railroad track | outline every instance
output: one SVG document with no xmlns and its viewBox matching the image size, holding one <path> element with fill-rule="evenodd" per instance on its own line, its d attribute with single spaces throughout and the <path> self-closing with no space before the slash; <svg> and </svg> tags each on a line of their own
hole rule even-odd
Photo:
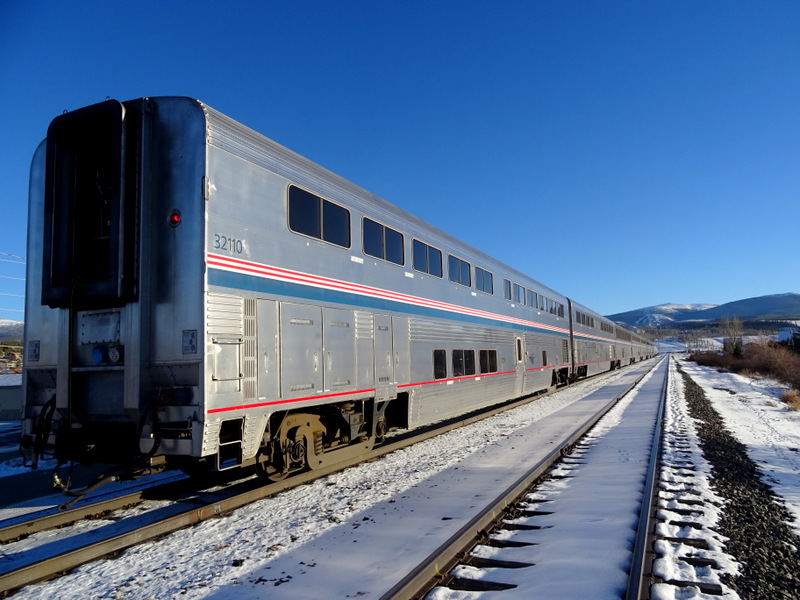
<svg viewBox="0 0 800 600">
<path fill-rule="evenodd" d="M 73 506 L 64 510 L 56 506 L 32 511 L 23 515 L 10 517 L 0 522 L 0 544 L 5 544 L 44 531 L 67 526 L 81 520 L 97 519 L 114 511 L 133 506 L 150 499 L 176 496 L 187 489 L 187 479 L 177 472 L 173 477 L 152 486 L 138 487 L 134 490 L 126 493 L 101 494 L 94 497 L 82 498 Z"/>
<path fill-rule="evenodd" d="M 593 440 L 577 442 L 622 399 L 635 392 L 637 404 L 629 404 L 626 410 L 633 413 L 635 436 L 649 438 L 648 460 L 640 469 L 634 469 L 619 481 L 635 486 L 635 498 L 626 500 L 640 505 L 638 520 L 627 525 L 636 532 L 634 549 L 630 553 L 628 575 L 606 584 L 615 589 L 614 594 L 632 600 L 649 597 L 652 565 L 653 500 L 657 489 L 661 434 L 660 429 L 666 392 L 668 360 L 662 360 L 623 390 L 592 419 L 579 427 L 545 457 L 529 468 L 514 484 L 503 490 L 468 522 L 392 588 L 381 596 L 381 600 L 402 600 L 422 598 L 435 589 L 437 598 L 450 597 L 449 591 L 509 591 L 502 597 L 584 597 L 557 587 L 571 582 L 553 581 L 559 578 L 552 565 L 559 561 L 558 552 L 570 551 L 570 546 L 556 547 L 564 535 L 575 535 L 574 531 L 561 534 L 553 524 L 559 520 L 558 510 L 569 510 L 569 501 L 560 503 L 550 498 L 548 493 L 535 490 L 547 472 L 549 480 L 584 477 L 593 464 L 603 460 L 600 444 Z M 573 567 L 572 580 L 581 580 L 581 568 L 594 575 L 591 565 L 575 566 L 585 546 L 572 555 L 563 557 Z M 573 483 L 577 494 L 595 493 L 595 515 L 602 515 L 602 491 L 592 488 L 581 490 Z M 543 578 L 531 577 L 527 572 L 538 569 L 547 573 Z M 589 528 L 591 519 L 586 519 L 589 537 L 601 530 Z M 641 423 L 650 421 L 653 426 L 643 434 Z M 574 445 L 574 449 L 556 469 L 551 470 Z M 610 556 L 615 552 L 614 543 L 606 540 Z M 612 446 L 606 452 L 618 452 L 619 446 Z M 600 570 L 613 571 L 603 562 Z M 631 489 L 626 489 L 621 494 L 631 496 Z M 613 497 L 619 503 L 619 489 Z M 577 544 L 586 544 L 576 535 Z M 627 544 L 624 538 L 617 548 Z M 560 517 L 580 519 L 584 517 Z"/>
<path fill-rule="evenodd" d="M 0 544 L 5 544 L 33 534 L 70 525 L 82 520 L 96 520 L 115 511 L 136 506 L 149 500 L 171 499 L 177 501 L 203 492 L 202 481 L 196 482 L 177 472 L 173 478 L 148 487 L 138 488 L 128 493 L 87 495 L 68 508 L 63 509 L 58 506 L 34 511 L 0 521 Z M 371 453 L 350 461 L 344 461 L 329 468 L 294 474 L 287 480 L 266 486 L 252 474 L 240 478 L 239 487 L 251 488 L 258 487 L 264 491 L 263 497 L 267 497 L 353 465 L 364 460 L 371 460 L 420 441 L 514 408 L 542 396 L 534 396 L 479 411 L 467 418 L 453 419 L 433 426 L 394 436 Z"/>
<path fill-rule="evenodd" d="M 35 582 L 52 578 L 88 562 L 209 519 L 218 517 L 238 508 L 367 460 L 371 460 L 440 434 L 530 402 L 531 397 L 504 404 L 466 418 L 454 420 L 441 426 L 398 436 L 365 455 L 327 468 L 301 473 L 282 482 L 265 486 L 253 479 L 240 481 L 224 487 L 204 491 L 188 488 L 186 480 L 168 483 L 156 490 L 143 490 L 86 505 L 79 505 L 67 511 L 52 512 L 33 519 L 16 521 L 0 529 L 0 544 L 59 527 L 58 542 L 45 540 L 42 550 L 24 552 L 22 557 L 6 553 L 0 567 L 0 596 Z M 66 542 L 68 526 L 86 519 L 95 519 L 102 524 L 89 530 L 79 528 L 74 541 Z M 172 497 L 171 501 L 146 508 L 147 500 Z M 109 517 L 114 522 L 107 527 L 103 524 Z"/>
</svg>

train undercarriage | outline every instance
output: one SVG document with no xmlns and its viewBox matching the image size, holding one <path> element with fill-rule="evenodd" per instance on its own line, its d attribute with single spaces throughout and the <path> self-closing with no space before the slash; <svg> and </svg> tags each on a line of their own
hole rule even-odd
<svg viewBox="0 0 800 600">
<path fill-rule="evenodd" d="M 244 434 L 244 418 L 229 419 L 222 423 L 219 433 L 219 451 L 214 455 L 201 458 L 179 457 L 167 457 L 168 466 L 180 469 L 193 476 L 204 476 L 214 472 L 250 466 L 254 466 L 258 477 L 269 482 L 281 481 L 294 472 L 321 469 L 354 456 L 368 452 L 383 441 L 389 430 L 407 428 L 407 394 L 401 394 L 393 401 L 357 400 L 310 408 L 304 411 L 282 411 L 271 414 L 256 455 L 249 458 L 243 458 Z"/>
<path fill-rule="evenodd" d="M 278 481 L 287 477 L 290 473 L 306 469 L 315 470 L 368 451 L 384 440 L 389 427 L 385 414 L 388 403 L 367 400 L 322 407 L 314 412 L 283 412 L 271 415 L 269 425 L 255 460 L 256 474 L 267 481 Z"/>
</svg>

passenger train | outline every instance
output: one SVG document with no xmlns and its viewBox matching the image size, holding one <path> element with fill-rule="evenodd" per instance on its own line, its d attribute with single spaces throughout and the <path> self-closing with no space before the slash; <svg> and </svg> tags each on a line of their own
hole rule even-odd
<svg viewBox="0 0 800 600">
<path fill-rule="evenodd" d="M 652 357 L 657 351 L 647 340 L 191 98 L 163 97 L 99 103 L 55 117 L 35 154 L 31 168 L 25 344 L 23 450 L 35 466 L 41 456 L 55 455 L 59 463 L 115 463 L 131 465 L 131 474 L 161 468 L 224 470 L 251 465 L 266 479 L 277 480 L 298 469 L 314 469 L 368 450 L 392 429 L 415 428 L 514 398 L 537 394 L 566 383 Z"/>
</svg>

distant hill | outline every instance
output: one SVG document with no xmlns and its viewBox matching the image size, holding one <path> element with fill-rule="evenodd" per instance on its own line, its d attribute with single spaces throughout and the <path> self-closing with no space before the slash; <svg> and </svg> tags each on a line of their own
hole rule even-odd
<svg viewBox="0 0 800 600">
<path fill-rule="evenodd" d="M 629 326 L 648 327 L 663 327 L 688 321 L 715 321 L 724 317 L 737 317 L 741 319 L 780 318 L 800 318 L 800 293 L 786 293 L 739 300 L 720 305 L 708 304 L 664 304 L 607 316 L 612 320 Z"/>
<path fill-rule="evenodd" d="M 24 322 L 16 321 L 5 319 L 0 319 L 0 341 L 22 341 L 24 332 Z"/>
</svg>

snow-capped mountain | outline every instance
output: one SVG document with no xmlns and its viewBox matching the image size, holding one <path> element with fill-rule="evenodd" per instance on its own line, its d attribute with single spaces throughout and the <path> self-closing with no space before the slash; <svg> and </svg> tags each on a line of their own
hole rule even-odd
<svg viewBox="0 0 800 600">
<path fill-rule="evenodd" d="M 675 322 L 686 320 L 686 315 L 691 315 L 719 306 L 712 304 L 680 304 L 668 303 L 607 316 L 611 320 L 631 326 L 646 327 L 660 327 Z"/>
<path fill-rule="evenodd" d="M 800 293 L 786 293 L 739 300 L 720 305 L 708 304 L 664 304 L 607 316 L 611 320 L 631 326 L 648 327 L 658 327 L 688 321 L 714 321 L 724 317 L 737 317 L 743 319 L 770 318 L 800 318 Z"/>
<path fill-rule="evenodd" d="M 0 341 L 22 341 L 24 330 L 24 323 L 20 321 L 15 321 L 7 319 L 0 319 Z"/>
</svg>

